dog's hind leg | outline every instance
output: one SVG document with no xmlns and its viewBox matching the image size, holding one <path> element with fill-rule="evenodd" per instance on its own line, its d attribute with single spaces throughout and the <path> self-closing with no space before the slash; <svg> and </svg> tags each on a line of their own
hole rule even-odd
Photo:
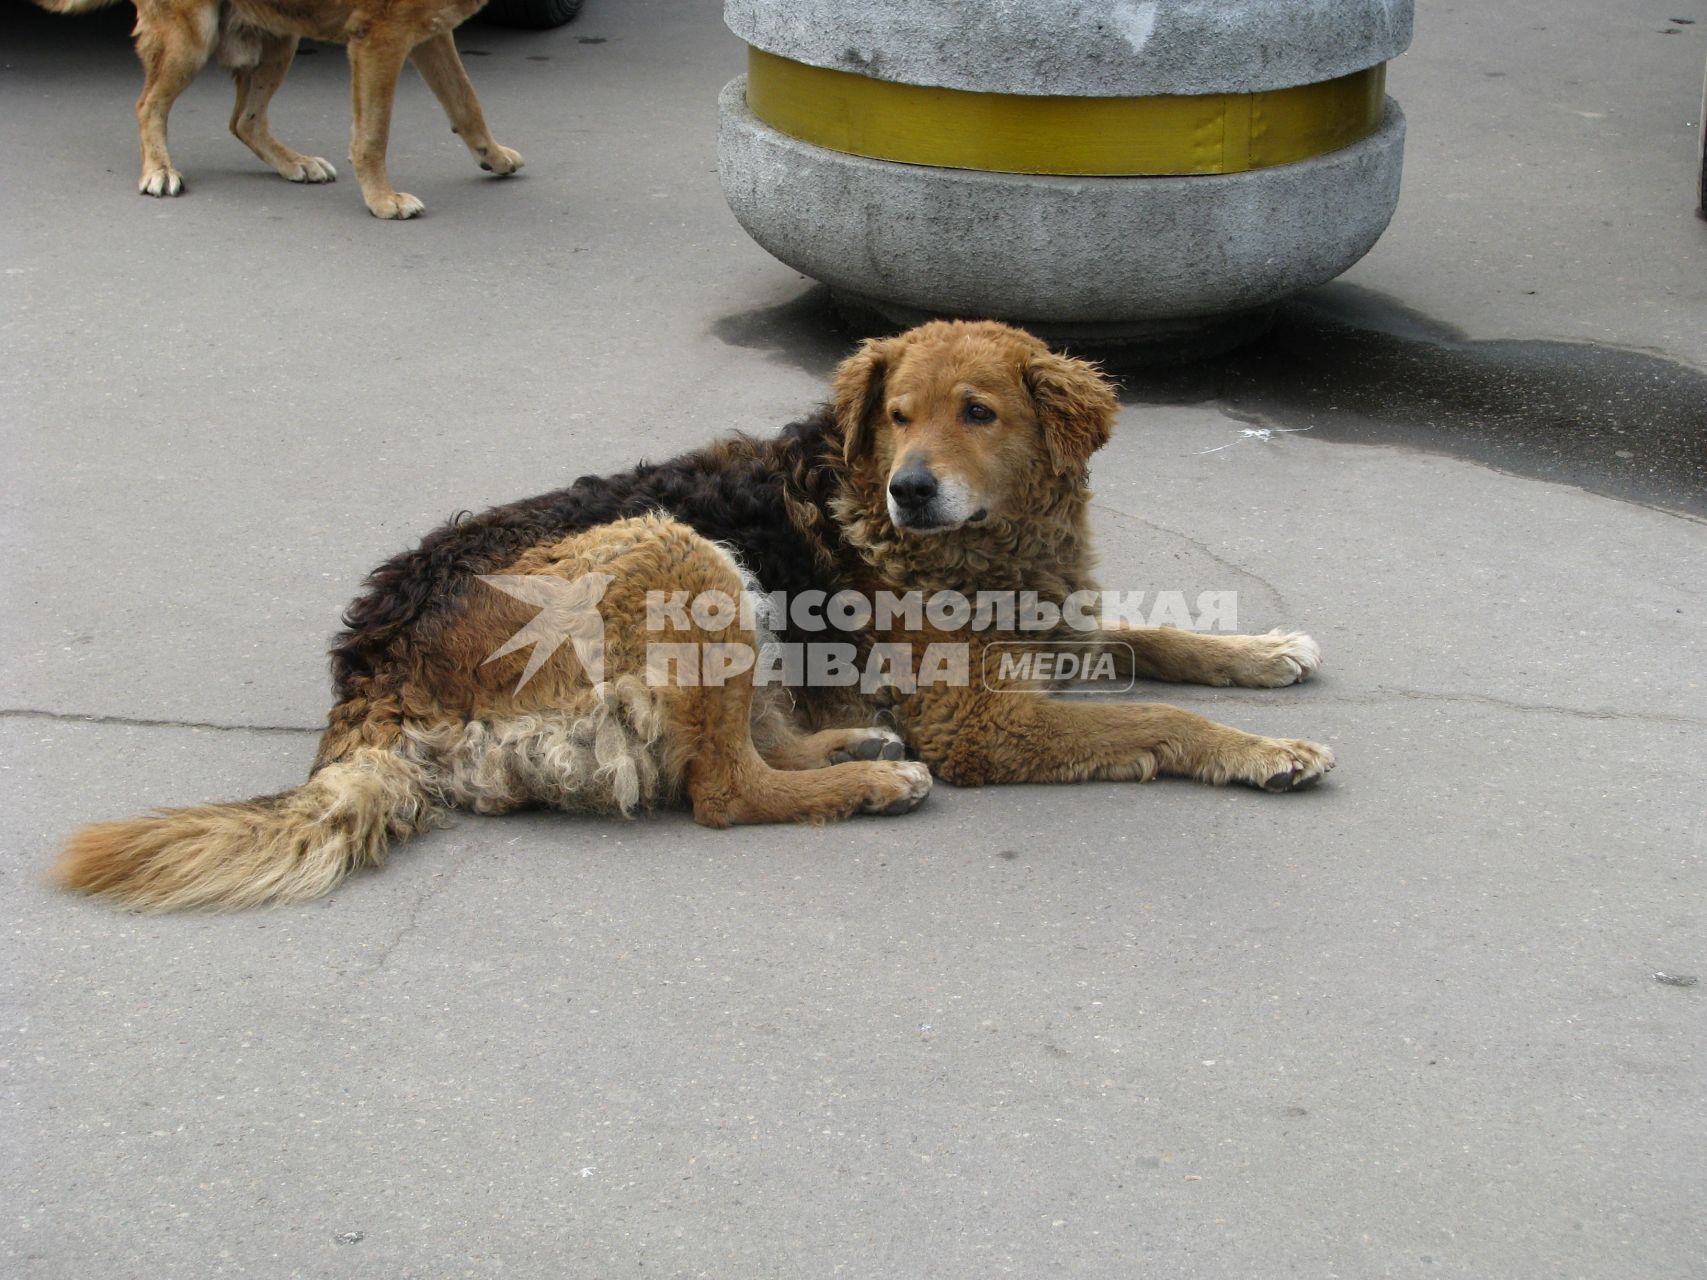
<svg viewBox="0 0 1707 1280">
<path fill-rule="evenodd" d="M 930 791 L 931 775 L 926 765 L 877 756 L 892 747 L 882 738 L 871 738 L 879 752 L 830 764 L 834 751 L 814 750 L 812 760 L 789 753 L 774 755 L 775 764 L 761 754 L 749 731 L 749 709 L 753 690 L 749 676 L 738 676 L 721 685 L 676 689 L 667 705 L 676 726 L 676 740 L 695 744 L 684 770 L 686 789 L 696 821 L 711 827 L 765 823 L 830 821 L 859 813 L 893 815 L 913 810 Z M 827 737 L 821 734 L 798 740 L 799 745 Z M 845 731 L 830 731 L 830 736 L 842 737 Z"/>
<path fill-rule="evenodd" d="M 899 761 L 905 758 L 904 743 L 898 734 L 884 728 L 870 727 L 825 730 L 813 733 L 802 733 L 791 725 L 779 728 L 755 718 L 753 733 L 756 746 L 766 763 L 778 770 L 813 770 L 854 761 Z"/>
<path fill-rule="evenodd" d="M 351 159 L 367 205 L 372 215 L 384 219 L 409 219 L 421 213 L 424 206 L 416 197 L 394 190 L 386 170 L 386 156 L 393 103 L 397 83 L 409 46 L 400 34 L 376 22 L 351 36 L 347 46 L 351 67 L 353 121 Z"/>
<path fill-rule="evenodd" d="M 524 161 L 519 153 L 496 142 L 489 130 L 476 95 L 455 47 L 453 36 L 448 32 L 426 39 L 414 49 L 410 56 L 416 68 L 440 102 L 456 133 L 462 138 L 481 168 L 500 176 L 508 176 L 523 167 Z"/>
<path fill-rule="evenodd" d="M 759 638 L 732 608 L 728 619 L 694 618 L 688 626 L 659 633 L 636 633 L 633 622 L 622 633 L 610 622 L 605 645 L 613 654 L 636 645 L 635 634 L 646 641 L 646 677 L 667 727 L 661 736 L 669 745 L 668 775 L 679 777 L 697 822 L 714 827 L 760 823 L 834 820 L 857 813 L 896 814 L 912 809 L 929 794 L 930 771 L 919 763 L 879 758 L 883 743 L 872 756 L 831 764 L 832 746 L 819 736 L 815 761 L 781 759 L 781 768 L 763 754 L 754 737 L 754 701 L 759 694 L 754 677 Z M 681 525 L 659 522 L 653 551 L 657 564 L 643 581 L 614 582 L 606 601 L 659 589 L 682 592 L 691 600 L 739 600 L 747 582 L 728 552 Z M 761 739 L 774 739 L 776 703 L 758 707 Z M 611 607 L 608 618 L 639 616 L 639 603 Z M 787 735 L 793 743 L 814 741 L 797 734 Z"/>
<path fill-rule="evenodd" d="M 258 33 L 259 58 L 255 65 L 233 68 L 236 93 L 230 128 L 232 133 L 243 142 L 263 161 L 289 181 L 310 184 L 330 182 L 336 179 L 336 169 L 325 159 L 300 153 L 281 143 L 272 133 L 268 118 L 268 104 L 289 71 L 298 45 L 298 37 Z"/>
<path fill-rule="evenodd" d="M 136 47 L 145 72 L 144 88 L 136 106 L 141 148 L 140 193 L 151 196 L 176 196 L 184 190 L 183 176 L 173 168 L 167 148 L 167 121 L 172 105 L 207 62 L 218 27 L 218 0 L 203 0 L 199 5 L 169 4 L 162 0 L 139 0 Z"/>
</svg>

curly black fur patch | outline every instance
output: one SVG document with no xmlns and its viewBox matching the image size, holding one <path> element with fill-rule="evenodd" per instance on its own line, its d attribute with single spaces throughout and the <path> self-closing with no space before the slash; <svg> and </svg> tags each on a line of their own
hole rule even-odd
<svg viewBox="0 0 1707 1280">
<path fill-rule="evenodd" d="M 603 477 L 583 476 L 570 486 L 473 515 L 464 512 L 426 536 L 418 546 L 387 561 L 367 578 L 363 592 L 347 609 L 331 650 L 334 690 L 340 702 L 359 696 L 363 685 L 398 657 L 398 644 L 454 615 L 476 575 L 495 572 L 534 546 L 619 519 L 663 511 L 730 549 L 769 591 L 834 590 L 832 568 L 842 556 L 827 507 L 840 484 L 841 442 L 832 414 L 824 410 L 764 441 L 738 435 L 658 464 L 643 463 L 626 472 Z"/>
</svg>

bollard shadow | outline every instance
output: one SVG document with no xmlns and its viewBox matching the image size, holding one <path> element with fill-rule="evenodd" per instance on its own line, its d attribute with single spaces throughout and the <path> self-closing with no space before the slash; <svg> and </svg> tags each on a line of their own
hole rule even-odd
<svg viewBox="0 0 1707 1280">
<path fill-rule="evenodd" d="M 1697 516 L 1707 516 L 1707 372 L 1652 353 L 1602 345 L 1551 340 L 1475 340 L 1376 291 L 1343 283 L 1326 286 L 1281 305 L 1272 330 L 1248 346 L 1193 367 L 1167 370 L 1123 367 L 1116 352 L 1104 366 L 1120 381 L 1122 400 L 1130 404 L 1210 403 L 1254 424 L 1312 433 L 1314 438 L 1361 444 L 1395 445 L 1446 454 L 1528 477 L 1568 484 L 1606 496 Z"/>
<path fill-rule="evenodd" d="M 771 362 L 790 365 L 825 379 L 861 338 L 871 335 L 857 331 L 835 308 L 828 287 L 815 284 L 796 297 L 777 305 L 726 315 L 710 324 L 712 334 L 728 345 L 765 352 Z"/>
<path fill-rule="evenodd" d="M 1280 304 L 1272 329 L 1247 346 L 1191 365 L 1158 368 L 1117 349 L 1076 351 L 1101 362 L 1128 405 L 1209 404 L 1241 420 L 1339 442 L 1403 447 L 1445 454 L 1522 476 L 1567 484 L 1613 498 L 1707 519 L 1707 373 L 1656 354 L 1611 346 L 1550 340 L 1478 340 L 1368 288 L 1337 282 Z M 858 338 L 880 331 L 838 311 L 822 285 L 777 306 L 723 317 L 711 326 L 718 338 L 826 378 Z"/>
</svg>

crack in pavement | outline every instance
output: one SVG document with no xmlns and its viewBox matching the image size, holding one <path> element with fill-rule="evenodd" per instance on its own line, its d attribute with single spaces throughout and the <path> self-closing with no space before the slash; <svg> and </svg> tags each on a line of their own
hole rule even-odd
<svg viewBox="0 0 1707 1280">
<path fill-rule="evenodd" d="M 1221 567 L 1254 581 L 1271 595 L 1279 613 L 1285 613 L 1288 608 L 1285 595 L 1269 581 L 1253 571 L 1235 563 L 1212 550 L 1207 544 L 1180 531 L 1166 527 L 1144 517 L 1124 511 L 1105 503 L 1093 501 L 1090 505 L 1092 509 L 1143 525 L 1157 532 L 1177 538 L 1199 551 Z"/>
<path fill-rule="evenodd" d="M 273 734 L 321 734 L 323 729 L 316 727 L 234 724 L 57 711 L 33 708 L 0 708 L 0 719 L 39 719 L 69 723 L 82 723 L 154 728 L 168 728 Z"/>
<path fill-rule="evenodd" d="M 430 902 L 443 894 L 462 874 L 473 859 L 466 851 L 448 871 L 435 873 L 417 893 L 408 908 L 404 920 L 383 945 L 364 972 L 371 975 L 385 971 L 394 952 L 419 927 L 421 914 Z"/>
</svg>

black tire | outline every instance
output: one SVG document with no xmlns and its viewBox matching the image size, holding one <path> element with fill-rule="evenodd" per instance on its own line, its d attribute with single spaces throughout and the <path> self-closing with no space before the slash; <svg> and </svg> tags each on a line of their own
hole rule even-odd
<svg viewBox="0 0 1707 1280">
<path fill-rule="evenodd" d="M 547 29 L 563 25 L 575 17 L 582 7 L 583 0 L 490 0 L 480 14 L 488 21 L 505 26 L 533 29 Z"/>
</svg>

